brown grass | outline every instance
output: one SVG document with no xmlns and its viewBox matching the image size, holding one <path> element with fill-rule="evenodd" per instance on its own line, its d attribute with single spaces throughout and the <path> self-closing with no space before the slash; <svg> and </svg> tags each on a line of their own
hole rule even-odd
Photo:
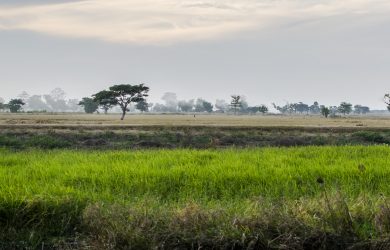
<svg viewBox="0 0 390 250">
<path fill-rule="evenodd" d="M 118 114 L 101 115 L 71 114 L 49 114 L 16 114 L 2 113 L 0 116 L 0 125 L 89 125 L 104 126 L 108 125 L 145 126 L 240 126 L 255 127 L 259 126 L 266 127 L 280 126 L 285 127 L 328 127 L 363 128 L 367 127 L 374 128 L 390 128 L 390 116 L 351 116 L 325 119 L 319 116 L 286 116 L 266 115 L 268 116 L 255 115 L 251 116 L 247 115 L 243 116 L 223 115 L 201 115 L 197 114 L 195 118 L 192 114 L 184 115 L 171 114 L 163 115 L 155 115 L 151 114 L 143 115 L 129 114 L 124 121 L 120 121 Z"/>
</svg>

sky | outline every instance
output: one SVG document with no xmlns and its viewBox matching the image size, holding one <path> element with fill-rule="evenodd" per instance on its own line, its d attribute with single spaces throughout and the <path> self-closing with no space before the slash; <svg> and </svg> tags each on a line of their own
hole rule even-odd
<svg viewBox="0 0 390 250">
<path fill-rule="evenodd" d="M 390 90 L 390 1 L 386 0 L 167 0 L 57 0 L 0 0 L 0 96 L 8 100 L 26 90 L 29 94 L 45 94 L 57 87 L 64 89 L 69 98 L 79 98 L 93 94 L 114 84 L 135 84 L 144 83 L 150 87 L 150 102 L 159 102 L 164 92 L 176 92 L 179 99 L 191 99 L 201 97 L 210 101 L 221 99 L 229 100 L 232 94 L 245 95 L 250 105 L 276 103 L 281 105 L 287 102 L 319 102 L 326 105 L 336 105 L 343 101 L 370 106 L 374 109 L 386 109 L 381 97 Z"/>
</svg>

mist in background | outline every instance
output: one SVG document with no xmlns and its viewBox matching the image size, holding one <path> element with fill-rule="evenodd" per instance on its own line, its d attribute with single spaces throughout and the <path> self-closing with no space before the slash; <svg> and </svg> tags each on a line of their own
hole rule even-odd
<svg viewBox="0 0 390 250">
<path fill-rule="evenodd" d="M 58 87 L 66 91 L 66 100 L 81 99 L 115 84 L 134 84 L 145 83 L 151 88 L 149 102 L 165 102 L 160 98 L 167 92 L 177 93 L 177 101 L 201 98 L 214 102 L 223 99 L 229 101 L 231 93 L 245 95 L 249 104 L 264 104 L 294 102 L 312 103 L 316 101 L 326 105 L 337 105 L 343 101 L 367 105 L 374 109 L 385 109 L 382 99 L 383 95 L 390 90 L 390 49 L 390 4 L 386 1 L 375 0 L 301 1 L 267 1 L 263 0 L 225 1 L 115 1 L 90 0 L 86 1 L 43 1 L 3 1 L 0 5 L 0 96 L 7 100 L 16 97 L 26 90 L 29 95 L 44 95 Z"/>
</svg>

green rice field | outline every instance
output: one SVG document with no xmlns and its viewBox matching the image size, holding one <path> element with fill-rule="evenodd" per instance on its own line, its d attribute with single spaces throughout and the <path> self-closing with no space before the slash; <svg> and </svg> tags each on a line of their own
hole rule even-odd
<svg viewBox="0 0 390 250">
<path fill-rule="evenodd" d="M 170 150 L 110 151 L 40 150 L 22 151 L 0 150 L 0 248 L 4 248 L 117 249 L 195 249 L 243 249 L 280 249 L 287 245 L 292 249 L 317 249 L 322 248 L 342 249 L 359 244 L 372 247 L 386 244 L 390 229 L 390 148 L 386 146 L 334 146 L 310 147 L 203 150 L 182 149 Z"/>
</svg>

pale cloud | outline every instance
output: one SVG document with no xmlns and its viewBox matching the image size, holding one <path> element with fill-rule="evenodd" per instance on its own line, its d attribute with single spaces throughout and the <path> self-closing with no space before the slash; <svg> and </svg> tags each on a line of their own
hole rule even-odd
<svg viewBox="0 0 390 250">
<path fill-rule="evenodd" d="M 387 0 L 235 0 L 211 0 L 207 1 L 183 0 L 86 0 L 86 1 L 51 4 L 0 7 L 0 30 L 25 30 L 53 35 L 80 38 L 93 38 L 111 42 L 146 44 L 170 44 L 179 42 L 219 38 L 245 31 L 273 27 L 285 22 L 310 20 L 338 15 L 372 15 L 389 13 L 390 5 Z"/>
</svg>

